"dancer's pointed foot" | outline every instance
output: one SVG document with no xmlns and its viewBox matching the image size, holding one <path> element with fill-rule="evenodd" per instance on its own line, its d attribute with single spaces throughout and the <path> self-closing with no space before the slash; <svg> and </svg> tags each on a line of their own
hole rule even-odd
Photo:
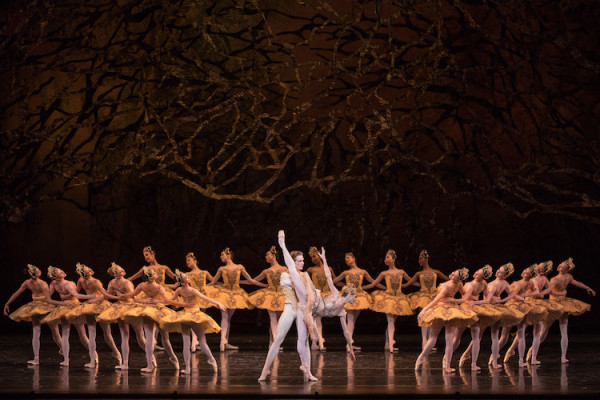
<svg viewBox="0 0 600 400">
<path fill-rule="evenodd" d="M 521 360 L 519 360 L 518 364 L 519 368 L 522 368 L 527 367 L 527 364 Z"/>
<path fill-rule="evenodd" d="M 165 349 L 157 344 L 155 344 L 154 349 L 156 351 L 164 351 Z"/>
<path fill-rule="evenodd" d="M 266 381 L 267 377 L 270 375 L 270 371 L 264 371 L 263 369 L 263 371 L 258 379 L 259 382 L 264 381 Z"/>
<path fill-rule="evenodd" d="M 85 368 L 92 369 L 96 368 L 98 364 L 95 362 L 89 362 L 84 365 Z"/>
<path fill-rule="evenodd" d="M 153 354 L 152 359 L 152 364 L 153 368 L 157 368 L 157 362 L 155 357 Z"/>
<path fill-rule="evenodd" d="M 69 360 L 65 360 L 61 362 L 60 365 L 60 366 L 67 367 L 69 366 Z"/>
<path fill-rule="evenodd" d="M 112 357 L 116 359 L 118 361 L 118 365 L 121 365 L 122 363 L 122 357 L 119 351 L 112 353 Z"/>
<path fill-rule="evenodd" d="M 127 363 L 123 363 L 125 364 L 122 364 L 115 366 L 115 369 L 118 370 L 125 371 L 129 369 Z"/>
<path fill-rule="evenodd" d="M 209 365 L 211 365 L 213 372 L 215 375 L 218 371 L 218 366 L 216 361 L 213 357 L 213 359 L 210 359 L 207 361 Z"/>
<path fill-rule="evenodd" d="M 471 370 L 474 371 L 480 371 L 481 369 L 480 367 L 475 364 L 471 364 Z"/>
<path fill-rule="evenodd" d="M 425 357 L 424 357 L 421 355 L 420 354 L 415 363 L 414 370 L 416 371 L 423 365 L 425 361 Z"/>
<path fill-rule="evenodd" d="M 455 371 L 455 369 L 448 366 L 447 366 L 445 367 L 444 368 L 444 373 L 454 373 Z"/>
<path fill-rule="evenodd" d="M 570 363 L 569 362 L 569 360 L 564 357 L 561 357 L 561 363 L 564 364 Z"/>
<path fill-rule="evenodd" d="M 169 357 L 169 361 L 172 363 L 175 368 L 175 369 L 179 370 L 180 368 L 179 361 L 177 357 L 175 356 L 171 357 L 173 358 Z"/>
<path fill-rule="evenodd" d="M 151 373 L 155 371 L 156 368 L 153 364 L 152 366 L 148 366 L 139 370 L 143 373 Z"/>
<path fill-rule="evenodd" d="M 509 348 L 504 357 L 503 362 L 505 363 L 509 362 L 510 358 L 515 354 L 514 350 L 513 350 Z"/>
<path fill-rule="evenodd" d="M 465 365 L 469 358 L 467 355 L 466 357 L 464 353 L 459 360 L 459 367 L 463 367 Z"/>
<path fill-rule="evenodd" d="M 182 370 L 181 369 L 181 374 L 184 375 L 190 375 L 191 371 L 191 368 L 187 368 Z"/>
<path fill-rule="evenodd" d="M 492 369 L 499 369 L 503 367 L 499 364 L 495 362 L 491 363 L 493 364 L 490 364 Z"/>
<path fill-rule="evenodd" d="M 536 359 L 534 360 L 535 359 L 530 359 L 529 361 L 531 365 L 540 365 L 541 363 L 540 361 Z"/>
<path fill-rule="evenodd" d="M 225 350 L 237 350 L 240 348 L 237 346 L 235 346 L 228 343 L 226 343 L 225 346 Z"/>
<path fill-rule="evenodd" d="M 531 362 L 532 356 L 532 347 L 530 347 L 527 353 L 526 358 L 526 362 Z"/>
</svg>

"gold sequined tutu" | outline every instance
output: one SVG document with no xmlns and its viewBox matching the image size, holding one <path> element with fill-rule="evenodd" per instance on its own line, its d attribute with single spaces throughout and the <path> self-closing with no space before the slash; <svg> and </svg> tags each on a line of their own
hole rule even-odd
<svg viewBox="0 0 600 400">
<path fill-rule="evenodd" d="M 482 329 L 491 326 L 495 324 L 502 318 L 503 314 L 499 309 L 490 304 L 480 304 L 476 305 L 469 305 L 470 309 L 477 314 L 479 324 Z"/>
<path fill-rule="evenodd" d="M 515 300 L 511 300 L 505 304 L 510 308 L 515 309 L 519 311 L 525 315 L 524 321 L 529 325 L 534 325 L 538 323 L 546 320 L 547 316 L 547 310 L 543 307 L 537 304 L 532 302 Z"/>
<path fill-rule="evenodd" d="M 30 322 L 34 319 L 40 319 L 48 314 L 53 311 L 56 306 L 50 303 L 45 300 L 34 300 L 20 307 L 9 315 L 9 318 L 14 321 L 21 322 Z"/>
<path fill-rule="evenodd" d="M 249 296 L 248 299 L 251 304 L 258 308 L 273 311 L 283 311 L 284 307 L 284 301 L 283 292 L 280 290 L 274 290 L 269 287 L 252 292 Z"/>
<path fill-rule="evenodd" d="M 501 327 L 510 327 L 518 325 L 525 318 L 525 314 L 513 307 L 510 307 L 502 303 L 497 304 L 492 305 L 495 309 L 501 313 L 501 318 L 497 321 Z"/>
<path fill-rule="evenodd" d="M 527 297 L 526 301 L 536 305 L 542 307 L 546 310 L 546 316 L 545 323 L 551 323 L 554 321 L 559 319 L 564 313 L 564 307 L 556 300 L 535 298 Z"/>
<path fill-rule="evenodd" d="M 344 307 L 348 310 L 361 310 L 372 309 L 373 301 L 371 297 L 368 293 L 363 290 L 357 290 L 355 302 L 351 303 L 346 303 Z"/>
<path fill-rule="evenodd" d="M 182 326 L 199 327 L 201 331 L 207 334 L 220 332 L 221 328 L 216 321 L 198 308 L 186 308 L 182 310 L 166 316 L 160 321 L 160 327 L 165 330 L 171 332 L 177 332 L 181 333 L 182 329 Z"/>
<path fill-rule="evenodd" d="M 463 328 L 469 327 L 478 321 L 478 315 L 470 308 L 472 307 L 463 304 L 459 305 L 454 303 L 447 303 L 439 302 L 424 312 L 422 318 L 418 321 L 419 326 L 425 327 L 430 326 L 437 322 Z"/>
<path fill-rule="evenodd" d="M 83 317 L 87 319 L 88 316 L 95 317 L 111 306 L 110 302 L 106 300 L 95 302 L 85 302 L 81 303 L 68 312 L 66 316 L 68 320 L 73 320 L 80 317 Z"/>
<path fill-rule="evenodd" d="M 414 313 L 406 295 L 402 294 L 398 295 L 392 295 L 382 290 L 378 291 L 371 292 L 372 305 L 371 309 L 376 312 L 378 312 L 402 316 L 411 315 Z"/>
<path fill-rule="evenodd" d="M 163 304 L 146 304 L 138 303 L 138 304 L 123 311 L 120 318 L 125 322 L 131 324 L 143 323 L 144 319 L 150 319 L 160 325 L 163 319 L 176 312 Z"/>
<path fill-rule="evenodd" d="M 408 294 L 408 298 L 410 303 L 411 308 L 415 311 L 421 309 L 425 307 L 434 300 L 437 295 L 437 286 L 436 288 L 437 275 L 433 273 L 422 274 L 419 277 L 419 282 L 421 286 L 420 290 L 412 293 Z"/>
<path fill-rule="evenodd" d="M 70 299 L 68 300 L 62 300 L 67 304 L 60 305 L 56 305 L 54 309 L 48 314 L 43 318 L 41 322 L 45 324 L 60 324 L 62 319 L 64 319 L 71 324 L 86 324 L 86 317 L 84 316 L 70 314 L 73 310 L 81 304 L 78 299 Z"/>
<path fill-rule="evenodd" d="M 550 295 L 550 300 L 554 300 L 563 306 L 564 313 L 575 316 L 583 315 L 582 314 L 591 310 L 591 305 L 582 301 L 575 299 L 569 297 L 563 296 Z"/>
<path fill-rule="evenodd" d="M 137 307 L 138 307 L 138 303 L 135 303 L 133 300 L 129 299 L 127 300 L 121 300 L 113 303 L 99 314 L 96 317 L 97 322 L 113 324 L 113 323 L 117 323 L 122 320 L 122 316 L 125 312 Z"/>
</svg>

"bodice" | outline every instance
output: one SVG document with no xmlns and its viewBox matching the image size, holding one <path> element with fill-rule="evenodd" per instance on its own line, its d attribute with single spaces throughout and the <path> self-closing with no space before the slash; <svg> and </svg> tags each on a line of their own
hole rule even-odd
<svg viewBox="0 0 600 400">
<path fill-rule="evenodd" d="M 397 296 L 402 294 L 401 285 L 402 285 L 403 275 L 400 273 L 389 273 L 385 275 L 386 289 L 386 293 L 391 294 L 389 295 Z"/>
<path fill-rule="evenodd" d="M 164 268 L 152 267 L 155 271 L 157 275 L 155 282 L 163 286 L 165 285 L 165 281 L 166 269 Z M 145 271 L 147 268 L 151 268 L 149 266 L 145 266 L 144 269 Z"/>
<path fill-rule="evenodd" d="M 422 273 L 419 277 L 419 281 L 421 286 L 420 291 L 426 292 L 428 293 L 432 293 L 436 291 L 436 287 L 437 275 L 434 273 Z"/>
<path fill-rule="evenodd" d="M 282 290 L 284 297 L 284 303 L 288 304 L 297 305 L 297 300 L 290 277 L 288 273 L 281 273 L 280 276 L 280 281 L 281 285 L 280 286 Z"/>
<path fill-rule="evenodd" d="M 206 271 L 195 271 L 193 272 L 187 273 L 191 280 L 190 285 L 194 288 L 201 292 L 204 292 L 204 288 L 206 284 L 206 275 L 207 275 Z"/>
<path fill-rule="evenodd" d="M 239 283 L 241 272 L 241 268 L 236 268 L 232 269 L 221 267 L 221 270 L 223 282 L 223 286 L 228 289 L 239 288 Z"/>
<path fill-rule="evenodd" d="M 276 270 L 268 270 L 266 273 L 268 287 L 273 290 L 280 290 L 280 279 L 281 275 L 284 271 L 283 269 L 280 269 Z"/>
<path fill-rule="evenodd" d="M 355 287 L 357 291 L 363 291 L 362 288 L 362 283 L 364 275 L 364 271 L 360 271 L 355 273 L 347 272 L 347 273 L 345 277 L 346 283 L 347 285 L 351 285 Z"/>
<path fill-rule="evenodd" d="M 318 268 L 316 271 L 312 272 L 311 277 L 313 283 L 316 289 L 320 290 L 323 293 L 329 293 L 330 291 L 327 281 L 327 279 L 324 271 L 323 268 Z"/>
</svg>

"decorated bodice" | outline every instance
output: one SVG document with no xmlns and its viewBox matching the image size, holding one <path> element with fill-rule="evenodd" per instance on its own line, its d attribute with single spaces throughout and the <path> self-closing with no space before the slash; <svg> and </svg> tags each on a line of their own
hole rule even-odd
<svg viewBox="0 0 600 400">
<path fill-rule="evenodd" d="M 320 267 L 313 267 L 316 269 L 312 272 L 311 277 L 312 281 L 316 289 L 321 291 L 323 295 L 330 293 L 330 289 L 327 280 L 324 270 Z"/>
<path fill-rule="evenodd" d="M 239 284 L 241 272 L 241 268 L 238 267 L 234 268 L 230 268 L 220 267 L 223 281 L 223 287 L 230 289 L 235 289 L 233 288 L 239 289 Z"/>
<path fill-rule="evenodd" d="M 187 294 L 187 295 L 181 291 L 180 290 L 179 295 L 183 300 L 186 303 L 190 303 L 192 304 L 191 308 L 197 307 L 201 304 L 201 299 L 192 293 Z"/>
<path fill-rule="evenodd" d="M 556 282 L 554 287 L 551 292 L 562 292 L 566 290 L 568 284 L 568 280 L 566 279 L 562 279 L 560 275 L 552 279 Z"/>
<path fill-rule="evenodd" d="M 421 273 L 419 277 L 419 281 L 421 286 L 420 291 L 430 293 L 435 293 L 436 291 L 436 287 L 437 275 L 434 273 Z"/>
<path fill-rule="evenodd" d="M 395 296 L 402 295 L 402 288 L 401 288 L 403 277 L 402 273 L 389 273 L 385 275 L 386 289 L 386 293 Z"/>
<path fill-rule="evenodd" d="M 268 270 L 266 271 L 266 275 L 268 286 L 268 288 L 277 291 L 281 290 L 280 281 L 281 274 L 286 270 L 283 269 L 279 269 L 275 270 Z"/>
<path fill-rule="evenodd" d="M 204 288 L 206 284 L 207 273 L 208 272 L 199 270 L 200 271 L 196 271 L 188 273 L 188 275 L 190 278 L 190 285 L 194 288 L 203 293 L 204 293 L 205 289 Z"/>
<path fill-rule="evenodd" d="M 282 290 L 284 297 L 284 303 L 288 304 L 297 305 L 297 300 L 292 284 L 289 274 L 286 271 L 285 273 L 281 273 L 279 277 L 280 281 L 280 286 Z"/>
<path fill-rule="evenodd" d="M 363 291 L 362 287 L 362 283 L 364 276 L 364 272 L 360 270 L 357 272 L 347 272 L 345 276 L 345 280 L 347 285 L 351 285 L 355 287 L 357 291 Z"/>
</svg>

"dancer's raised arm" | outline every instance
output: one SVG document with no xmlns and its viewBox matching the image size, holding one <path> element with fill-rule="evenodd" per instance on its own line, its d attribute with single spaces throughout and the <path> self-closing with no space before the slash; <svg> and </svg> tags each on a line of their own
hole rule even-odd
<svg viewBox="0 0 600 400">
<path fill-rule="evenodd" d="M 286 266 L 287 267 L 300 305 L 302 306 L 306 305 L 307 301 L 307 293 L 306 288 L 298 272 L 296 265 L 296 260 L 293 259 L 286 246 L 285 241 L 285 234 L 283 230 L 278 231 L 278 242 L 282 250 L 282 252 Z M 301 261 L 303 264 L 303 257 Z"/>
<path fill-rule="evenodd" d="M 321 247 L 321 251 L 320 255 L 323 262 L 324 268 L 324 272 L 331 292 L 337 295 L 339 292 L 337 288 L 335 286 L 332 279 L 331 272 L 327 263 L 327 261 L 325 257 L 325 251 L 324 247 Z"/>
</svg>

